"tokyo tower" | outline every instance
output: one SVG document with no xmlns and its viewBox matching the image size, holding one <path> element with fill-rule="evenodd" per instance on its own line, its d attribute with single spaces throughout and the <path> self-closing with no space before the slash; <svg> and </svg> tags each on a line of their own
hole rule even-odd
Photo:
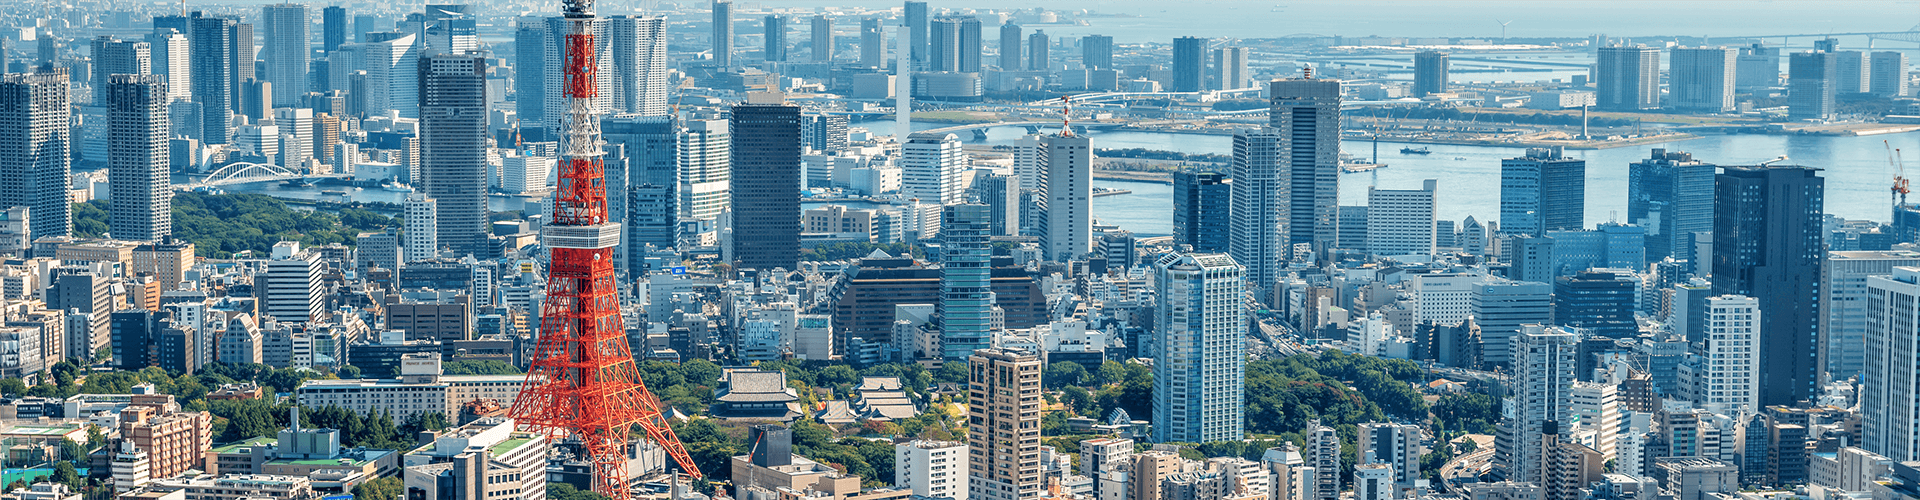
<svg viewBox="0 0 1920 500">
<path fill-rule="evenodd" d="M 563 12 L 568 27 L 565 35 L 563 96 L 569 107 L 562 125 L 564 141 L 552 220 L 543 230 L 542 241 L 552 254 L 538 338 L 530 369 L 510 413 L 518 423 L 554 438 L 569 437 L 577 441 L 593 472 L 592 490 L 615 500 L 630 500 L 626 469 L 630 435 L 636 425 L 694 478 L 701 475 L 664 416 L 658 399 L 643 385 L 626 339 L 614 277 L 613 248 L 619 241 L 620 223 L 608 220 L 599 125 L 591 103 L 597 94 L 593 0 L 564 0 Z"/>
</svg>

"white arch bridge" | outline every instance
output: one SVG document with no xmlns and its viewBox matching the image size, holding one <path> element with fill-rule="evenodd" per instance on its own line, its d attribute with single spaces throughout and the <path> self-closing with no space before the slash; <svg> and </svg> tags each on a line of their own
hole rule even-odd
<svg viewBox="0 0 1920 500">
<path fill-rule="evenodd" d="M 344 178 L 350 176 L 342 174 L 304 174 L 278 165 L 248 162 L 235 162 L 221 167 L 191 183 L 174 185 L 176 189 L 187 190 L 203 187 L 208 187 L 265 181 L 316 178 Z"/>
</svg>

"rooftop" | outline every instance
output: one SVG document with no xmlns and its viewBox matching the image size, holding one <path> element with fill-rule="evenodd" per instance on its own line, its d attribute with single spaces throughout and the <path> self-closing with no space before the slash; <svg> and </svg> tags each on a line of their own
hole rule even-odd
<svg viewBox="0 0 1920 500">
<path fill-rule="evenodd" d="M 271 437 L 256 437 L 213 448 L 211 451 L 218 454 L 232 453 L 242 448 L 265 445 L 273 445 L 277 444 L 277 438 Z"/>
</svg>

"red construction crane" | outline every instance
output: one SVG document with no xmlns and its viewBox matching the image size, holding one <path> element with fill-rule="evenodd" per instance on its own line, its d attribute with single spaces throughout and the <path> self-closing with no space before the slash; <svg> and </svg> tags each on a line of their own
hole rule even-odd
<svg viewBox="0 0 1920 500">
<path fill-rule="evenodd" d="M 569 438 L 579 443 L 582 457 L 592 465 L 592 490 L 615 500 L 630 500 L 625 467 L 631 429 L 637 425 L 670 455 L 686 473 L 697 478 L 701 475 L 667 421 L 659 401 L 643 384 L 625 336 L 613 268 L 613 247 L 619 243 L 620 224 L 608 219 L 599 124 L 591 103 L 597 94 L 592 0 L 564 0 L 563 15 L 569 23 L 565 39 L 563 96 L 569 105 L 562 127 L 564 142 L 552 219 L 543 230 L 542 241 L 552 254 L 538 338 L 529 371 L 510 413 L 522 426 L 553 438 Z"/>
<path fill-rule="evenodd" d="M 1899 149 L 1891 148 L 1889 143 L 1883 139 L 1883 146 L 1889 149 L 1889 162 L 1894 171 L 1893 183 L 1890 190 L 1895 203 L 1893 208 L 1897 210 L 1906 204 L 1906 195 L 1910 193 L 1909 180 L 1904 175 L 1903 159 Z"/>
</svg>

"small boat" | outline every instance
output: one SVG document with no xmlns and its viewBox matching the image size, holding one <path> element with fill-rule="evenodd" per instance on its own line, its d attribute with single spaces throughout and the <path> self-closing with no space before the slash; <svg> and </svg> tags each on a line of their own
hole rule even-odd
<svg viewBox="0 0 1920 500">
<path fill-rule="evenodd" d="M 345 191 L 335 190 L 325 190 L 321 192 L 324 195 L 335 195 L 344 196 L 347 194 Z"/>
<path fill-rule="evenodd" d="M 1424 155 L 1431 154 L 1431 151 L 1427 148 L 1423 147 L 1417 149 L 1409 147 L 1404 147 L 1399 151 L 1403 154 L 1411 154 Z"/>
<path fill-rule="evenodd" d="M 304 178 L 295 178 L 284 181 L 281 185 L 288 187 L 311 187 L 315 184 Z"/>
<path fill-rule="evenodd" d="M 1455 157 L 1454 160 L 1459 161 L 1464 161 L 1468 159 L 1465 157 Z"/>
<path fill-rule="evenodd" d="M 414 188 L 403 183 L 397 182 L 383 185 L 382 188 L 387 191 L 396 192 L 415 192 Z"/>
</svg>

